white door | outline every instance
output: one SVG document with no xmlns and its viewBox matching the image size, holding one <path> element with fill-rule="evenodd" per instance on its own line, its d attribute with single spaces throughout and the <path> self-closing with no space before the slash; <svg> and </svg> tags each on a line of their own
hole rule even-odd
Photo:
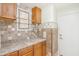
<svg viewBox="0 0 79 59">
<path fill-rule="evenodd" d="M 79 13 L 73 13 L 71 14 L 66 15 L 59 17 L 58 16 L 58 20 L 59 34 L 59 53 L 63 55 L 64 56 L 79 56 Z"/>
</svg>

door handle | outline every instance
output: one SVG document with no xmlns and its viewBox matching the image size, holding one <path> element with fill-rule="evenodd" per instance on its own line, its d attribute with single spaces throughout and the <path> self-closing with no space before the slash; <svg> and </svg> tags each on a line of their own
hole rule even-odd
<svg viewBox="0 0 79 59">
<path fill-rule="evenodd" d="M 63 39 L 62 34 L 59 34 L 59 39 Z"/>
<path fill-rule="evenodd" d="M 62 34 L 59 34 L 59 36 L 62 36 Z"/>
<path fill-rule="evenodd" d="M 61 37 L 59 38 L 63 40 L 63 38 Z"/>
</svg>

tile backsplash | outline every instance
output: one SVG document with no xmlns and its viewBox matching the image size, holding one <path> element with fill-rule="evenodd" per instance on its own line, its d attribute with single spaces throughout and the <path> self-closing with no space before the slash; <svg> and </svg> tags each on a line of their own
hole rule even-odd
<svg viewBox="0 0 79 59">
<path fill-rule="evenodd" d="M 32 30 L 28 29 L 30 30 L 27 29 L 27 31 L 17 31 L 17 28 L 16 21 L 10 25 L 7 26 L 6 24 L 7 28 L 5 31 L 1 31 L 1 42 L 3 42 L 13 40 L 19 40 L 17 39 L 22 40 L 20 39 L 24 40 L 22 39 L 28 39 L 26 38 L 30 37 L 30 39 L 38 38 L 37 34 L 34 32 L 35 31 L 31 29 Z M 36 28 L 35 30 L 36 31 Z M 41 38 L 42 38 L 42 37 L 41 36 Z"/>
<path fill-rule="evenodd" d="M 7 27 L 4 21 L 2 20 L 0 20 L 0 31 L 6 30 L 7 28 Z"/>
<path fill-rule="evenodd" d="M 6 24 L 7 29 L 4 31 L 0 31 L 2 32 L 1 37 L 2 40 L 0 41 L 12 40 L 17 39 L 21 39 L 26 37 L 30 34 L 32 34 L 32 31 L 34 36 L 36 34 L 37 36 L 38 32 L 37 34 L 33 32 L 35 31 L 31 29 L 29 32 L 27 28 L 27 31 L 17 31 L 17 27 L 16 22 L 15 20 L 12 24 L 7 26 Z M 41 29 L 43 29 L 42 27 Z M 40 32 L 39 34 L 41 34 Z M 42 26 L 42 25 L 41 24 L 41 26 Z M 35 30 L 36 32 L 36 29 Z M 29 33 L 29 34 L 28 35 L 28 33 Z"/>
<path fill-rule="evenodd" d="M 26 31 L 17 31 L 17 28 L 16 21 L 10 25 L 8 25 L 6 30 L 4 31 L 5 30 L 1 31 L 1 41 L 3 42 L 4 41 L 17 39 L 22 39 L 26 37 L 27 37 L 27 35 Z"/>
</svg>

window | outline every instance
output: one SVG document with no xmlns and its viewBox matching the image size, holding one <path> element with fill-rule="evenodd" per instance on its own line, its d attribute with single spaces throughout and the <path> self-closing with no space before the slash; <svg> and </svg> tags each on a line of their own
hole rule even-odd
<svg viewBox="0 0 79 59">
<path fill-rule="evenodd" d="M 24 30 L 29 29 L 29 12 L 19 9 L 18 10 L 18 18 L 17 16 L 18 20 L 17 18 L 18 29 L 20 30 Z"/>
</svg>

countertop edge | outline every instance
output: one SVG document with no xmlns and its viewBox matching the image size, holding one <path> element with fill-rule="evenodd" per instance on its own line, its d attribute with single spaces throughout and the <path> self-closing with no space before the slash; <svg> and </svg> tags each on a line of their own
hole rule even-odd
<svg viewBox="0 0 79 59">
<path fill-rule="evenodd" d="M 34 45 L 34 44 L 40 43 L 40 42 L 46 41 L 46 39 L 40 39 L 40 40 L 37 40 L 33 42 L 30 42 L 30 44 L 28 43 L 28 44 L 26 44 L 26 46 L 20 48 L 16 48 L 14 50 L 11 50 L 10 49 L 8 50 L 6 49 L 6 52 L 0 53 L 0 56 L 3 56 L 9 53 L 10 53 L 15 51 L 17 51 L 23 48 L 31 46 L 31 45 Z M 10 51 L 9 51 L 10 50 Z"/>
</svg>

